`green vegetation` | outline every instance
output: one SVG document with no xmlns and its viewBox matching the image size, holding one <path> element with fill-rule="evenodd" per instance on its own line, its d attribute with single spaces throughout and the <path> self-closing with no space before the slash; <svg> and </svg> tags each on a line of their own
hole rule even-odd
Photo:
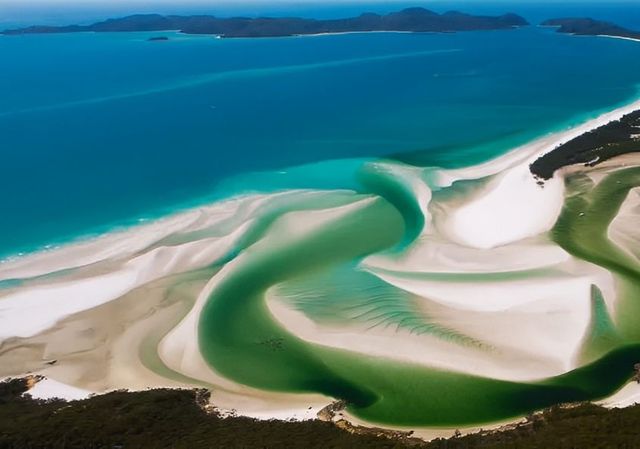
<svg viewBox="0 0 640 449">
<path fill-rule="evenodd" d="M 559 168 L 566 166 L 580 163 L 586 166 L 593 166 L 619 155 L 640 151 L 640 141 L 636 138 L 638 127 L 640 123 L 640 109 L 624 116 L 620 119 L 613 121 L 577 137 L 559 146 L 552 151 L 545 154 L 531 164 L 530 169 L 535 176 L 544 180 L 550 179 Z"/>
<path fill-rule="evenodd" d="M 484 432 L 461 437 L 434 441 L 427 445 L 427 449 L 627 449 L 634 449 L 640 447 L 640 429 L 637 425 L 640 421 L 640 405 L 627 408 L 610 410 L 588 403 L 573 407 L 554 407 L 543 412 L 529 417 L 526 422 L 509 430 L 497 432 Z"/>
<path fill-rule="evenodd" d="M 80 401 L 36 400 L 27 395 L 28 383 L 26 379 L 14 379 L 0 383 L 0 449 L 201 449 L 234 448 L 342 448 L 401 449 L 406 448 L 445 449 L 632 449 L 640 447 L 640 406 L 610 410 L 590 404 L 583 404 L 571 407 L 555 407 L 531 416 L 524 422 L 499 431 L 491 431 L 437 440 L 427 443 L 391 432 L 397 439 L 378 435 L 375 429 L 361 429 L 361 433 L 350 433 L 331 423 L 317 420 L 300 422 L 286 421 L 263 421 L 242 417 L 223 417 L 208 408 L 209 394 L 207 390 L 178 390 L 162 389 L 137 392 L 118 391 Z"/>
<path fill-rule="evenodd" d="M 136 392 L 117 391 L 80 401 L 66 402 L 62 400 L 35 400 L 21 394 L 28 390 L 26 379 L 15 379 L 0 384 L 0 449 L 160 449 L 263 448 L 399 448 L 404 446 L 383 437 L 354 435 L 339 429 L 330 423 L 317 420 L 302 422 L 275 421 L 260 421 L 243 417 L 222 417 L 203 408 L 209 401 L 208 390 L 179 390 L 161 389 Z"/>
</svg>

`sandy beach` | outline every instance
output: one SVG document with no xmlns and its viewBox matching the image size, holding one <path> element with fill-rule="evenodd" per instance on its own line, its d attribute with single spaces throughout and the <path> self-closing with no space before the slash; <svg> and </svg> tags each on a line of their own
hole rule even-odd
<svg viewBox="0 0 640 449">
<path fill-rule="evenodd" d="M 620 36 L 604 35 L 597 35 L 600 37 L 604 37 L 609 38 L 626 40 L 636 42 L 640 42 L 640 39 L 633 38 L 629 37 Z"/>
<path fill-rule="evenodd" d="M 290 394 L 248 387 L 221 375 L 203 359 L 198 336 L 200 315 L 207 301 L 215 300 L 216 288 L 251 254 L 304 238 L 381 199 L 348 191 L 298 191 L 242 196 L 92 239 L 1 262 L 0 280 L 16 280 L 0 291 L 0 377 L 17 376 L 32 372 L 48 377 L 31 391 L 35 397 L 61 396 L 72 399 L 120 388 L 179 387 L 205 386 L 213 389 L 213 402 L 222 409 L 260 418 L 310 418 L 333 399 L 319 394 Z M 376 253 L 363 258 L 353 269 L 373 275 L 379 281 L 411 298 L 418 313 L 483 344 L 464 345 L 432 335 L 416 335 L 399 328 L 371 328 L 361 323 L 319 322 L 294 307 L 277 283 L 266 292 L 267 308 L 282 328 L 306 342 L 365 355 L 502 380 L 533 381 L 561 374 L 580 366 L 580 354 L 593 320 L 591 286 L 600 288 L 607 311 L 616 311 L 617 284 L 607 270 L 572 256 L 548 237 L 562 210 L 566 195 L 564 178 L 572 169 L 562 170 L 542 185 L 528 171 L 532 161 L 575 137 L 640 108 L 639 100 L 571 129 L 536 140 L 494 160 L 469 168 L 430 171 L 394 162 L 375 162 L 366 168 L 380 177 L 391 179 L 411 194 L 426 223 L 417 238 L 401 251 Z M 638 259 L 638 235 L 634 232 L 640 198 L 635 188 L 608 229 L 609 239 Z M 455 189 L 457 181 L 481 180 L 470 192 L 441 197 L 431 190 Z M 638 399 L 637 389 L 626 387 L 609 400 L 611 404 L 625 404 Z"/>
</svg>

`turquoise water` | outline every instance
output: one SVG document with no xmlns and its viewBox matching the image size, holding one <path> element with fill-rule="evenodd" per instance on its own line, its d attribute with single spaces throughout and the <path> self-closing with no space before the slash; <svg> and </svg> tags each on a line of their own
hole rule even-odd
<svg viewBox="0 0 640 449">
<path fill-rule="evenodd" d="M 640 184 L 639 168 L 631 168 L 609 176 L 595 188 L 572 193 L 552 234 L 555 241 L 572 254 L 608 269 L 623 282 L 616 322 L 611 321 L 598 288 L 591 287 L 593 317 L 580 348 L 581 366 L 556 376 L 530 381 L 508 381 L 402 362 L 304 341 L 279 324 L 267 306 L 265 298 L 276 288 L 275 296 L 287 298 L 288 303 L 317 323 L 360 324 L 358 334 L 365 334 L 372 328 L 389 328 L 417 335 L 427 335 L 467 348 L 472 347 L 489 357 L 502 351 L 487 341 L 477 340 L 464 333 L 472 319 L 467 310 L 457 310 L 460 320 L 444 325 L 419 306 L 429 302 L 428 295 L 413 301 L 411 293 L 393 287 L 374 275 L 361 271 L 357 262 L 366 254 L 382 253 L 401 238 L 406 223 L 397 209 L 381 198 L 312 232 L 282 239 L 283 232 L 263 227 L 261 242 L 241 255 L 215 283 L 199 316 L 198 336 L 201 355 L 217 372 L 240 383 L 267 390 L 298 392 L 316 392 L 348 401 L 349 411 L 362 418 L 378 423 L 406 426 L 454 426 L 487 423 L 523 415 L 554 404 L 598 399 L 611 395 L 629 380 L 640 351 L 637 322 L 638 310 L 638 268 L 636 262 L 618 255 L 605 237 L 607 227 L 630 189 Z M 546 282 L 551 270 L 540 270 L 506 273 L 425 273 L 414 275 L 455 279 L 476 284 L 479 301 L 494 294 L 483 286 L 484 281 L 519 277 Z M 481 319 L 490 320 L 503 312 L 484 313 Z M 427 355 L 432 348 L 424 343 L 423 350 Z M 528 341 L 536 342 L 536 335 L 528 334 Z M 315 200 L 307 198 L 304 204 L 312 205 Z M 514 322 L 513 335 L 520 333 Z M 530 313 L 529 319 L 536 320 L 536 313 Z M 540 333 L 549 332 L 543 325 Z M 345 193 L 339 202 L 349 198 Z M 301 205 L 290 205 L 292 211 Z M 561 291 L 557 300 L 564 299 Z"/>
<path fill-rule="evenodd" d="M 284 328 L 267 307 L 265 298 L 273 293 L 320 325 L 355 325 L 359 332 L 388 330 L 437 340 L 491 357 L 523 340 L 516 316 L 509 342 L 486 341 L 473 332 L 473 321 L 493 317 L 457 310 L 455 317 L 429 305 L 430 295 L 415 296 L 362 269 L 360 259 L 372 254 L 393 259 L 415 241 L 425 224 L 420 195 L 411 189 L 412 175 L 398 176 L 399 164 L 371 164 L 371 160 L 392 159 L 419 166 L 463 167 L 489 159 L 540 135 L 565 128 L 638 97 L 640 44 L 628 41 L 557 35 L 552 29 L 530 28 L 508 31 L 450 34 L 358 34 L 316 37 L 223 40 L 169 33 L 169 42 L 148 42 L 150 34 L 138 33 L 0 37 L 0 152 L 2 156 L 0 257 L 125 226 L 199 204 L 247 192 L 314 188 L 331 192 L 289 192 L 202 229 L 178 231 L 136 253 L 136 259 L 159 249 L 153 263 L 162 263 L 162 251 L 239 231 L 239 239 L 204 271 L 192 271 L 175 279 L 199 279 L 219 273 L 197 318 L 198 347 L 206 363 L 231 380 L 265 390 L 320 393 L 348 401 L 350 413 L 380 424 L 449 426 L 490 422 L 518 416 L 558 402 L 588 400 L 609 396 L 627 381 L 640 354 L 638 327 L 638 267 L 603 237 L 623 198 L 640 182 L 636 168 L 611 175 L 594 188 L 575 189 L 576 179 L 567 181 L 570 192 L 561 217 L 550 236 L 568 252 L 610 271 L 619 285 L 615 314 L 596 285 L 591 290 L 592 319 L 579 350 L 580 367 L 558 376 L 526 383 L 494 379 L 311 344 Z M 493 294 L 482 281 L 546 279 L 557 274 L 556 267 L 505 273 L 396 273 L 406 278 L 435 279 L 477 284 L 479 301 Z M 142 362 L 159 374 L 190 382 L 161 362 L 157 346 L 162 335 L 178 322 L 167 322 L 153 329 L 140 351 Z M 18 290 L 81 271 L 83 267 L 0 281 L 0 287 Z M 548 332 L 547 316 L 531 313 L 532 322 L 542 319 L 541 333 Z M 112 269 L 111 260 L 96 262 L 95 273 Z M 442 196 L 459 194 L 457 187 L 438 192 Z M 529 333 L 526 340 L 536 347 L 536 337 Z M 533 350 L 528 361 L 541 360 Z"/>
<path fill-rule="evenodd" d="M 2 155 L 0 242 L 0 255 L 6 256 L 152 218 L 209 199 L 250 191 L 299 187 L 360 188 L 352 175 L 365 160 L 388 156 L 419 165 L 460 166 L 482 161 L 537 136 L 567 126 L 634 97 L 640 77 L 640 45 L 620 40 L 563 36 L 546 29 L 530 28 L 510 31 L 445 34 L 371 34 L 251 40 L 230 40 L 173 35 L 169 42 L 147 42 L 149 34 L 137 33 L 0 37 L 0 151 Z"/>
</svg>

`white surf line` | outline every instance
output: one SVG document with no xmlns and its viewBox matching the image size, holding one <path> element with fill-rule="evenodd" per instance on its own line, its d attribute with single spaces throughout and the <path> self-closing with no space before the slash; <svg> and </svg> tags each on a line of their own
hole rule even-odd
<svg viewBox="0 0 640 449">
<path fill-rule="evenodd" d="M 490 176 L 524 162 L 532 161 L 554 150 L 558 147 L 588 132 L 617 120 L 630 113 L 640 109 L 640 93 L 634 99 L 614 109 L 606 111 L 594 118 L 562 131 L 550 133 L 532 141 L 519 146 L 508 152 L 484 163 L 462 168 L 441 170 L 438 174 L 436 185 L 440 187 L 449 187 L 454 181 L 476 179 Z"/>
<path fill-rule="evenodd" d="M 608 38 L 625 40 L 637 42 L 640 42 L 640 39 L 622 36 L 618 36 L 602 34 L 600 35 L 595 35 L 598 37 L 603 37 Z"/>
<path fill-rule="evenodd" d="M 412 31 L 386 30 L 374 30 L 370 31 L 356 31 L 334 32 L 327 32 L 304 34 L 295 34 L 291 37 L 310 37 L 333 36 L 345 35 L 358 34 L 431 34 L 435 33 L 440 34 L 437 32 L 418 32 Z"/>
<path fill-rule="evenodd" d="M 107 96 L 96 97 L 49 105 L 39 106 L 0 113 L 0 118 L 21 114 L 54 110 L 129 99 L 192 88 L 231 79 L 246 79 L 270 76 L 281 74 L 302 72 L 310 70 L 340 67 L 365 63 L 380 62 L 408 58 L 415 58 L 432 55 L 459 52 L 463 49 L 440 49 L 402 53 L 346 59 L 315 63 L 281 66 L 234 70 L 213 73 L 184 79 L 171 84 L 130 92 Z"/>
<path fill-rule="evenodd" d="M 622 36 L 611 35 L 605 34 L 599 34 L 595 35 L 591 34 L 566 33 L 559 33 L 557 34 L 573 37 L 599 37 L 617 39 L 627 40 L 631 41 L 640 42 L 640 39 Z M 560 28 L 560 25 L 538 25 L 538 28 L 551 28 L 556 29 Z"/>
</svg>

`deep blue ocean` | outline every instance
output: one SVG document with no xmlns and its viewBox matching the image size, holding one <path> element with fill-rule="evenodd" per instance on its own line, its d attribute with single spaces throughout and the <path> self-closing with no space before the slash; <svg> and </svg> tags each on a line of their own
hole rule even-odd
<svg viewBox="0 0 640 449">
<path fill-rule="evenodd" d="M 362 159 L 385 157 L 443 166 L 469 165 L 487 159 L 538 136 L 564 128 L 637 97 L 640 80 L 640 43 L 607 38 L 562 36 L 550 29 L 531 27 L 517 30 L 450 34 L 365 34 L 267 39 L 216 39 L 206 36 L 185 36 L 174 33 L 152 33 L 171 37 L 167 42 L 148 42 L 149 33 L 0 36 L 0 256 L 6 256 L 127 225 L 216 198 L 249 191 L 299 187 L 330 188 L 351 187 L 349 174 Z M 558 5 L 502 4 L 437 4 L 436 10 L 458 9 L 482 13 L 517 12 L 535 24 L 544 18 L 565 15 L 589 15 L 640 28 L 640 6 L 632 4 L 584 5 L 573 3 Z M 306 9 L 247 9 L 247 14 L 346 16 L 361 12 L 399 9 L 399 4 L 306 7 Z M 0 26 L 79 18 L 102 18 L 106 11 L 36 14 L 36 9 L 21 13 L 15 8 L 0 18 Z M 299 170 L 288 169 L 301 164 L 315 164 Z M 226 15 L 243 12 L 227 6 Z"/>
</svg>

